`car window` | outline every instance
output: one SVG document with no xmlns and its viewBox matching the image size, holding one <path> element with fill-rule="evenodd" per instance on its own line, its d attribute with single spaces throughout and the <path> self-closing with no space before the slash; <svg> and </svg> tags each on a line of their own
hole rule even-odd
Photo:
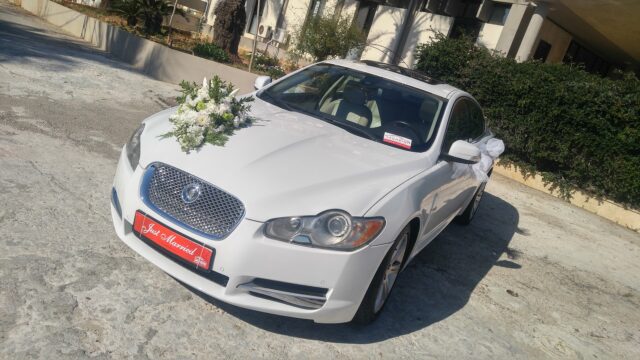
<svg viewBox="0 0 640 360">
<path fill-rule="evenodd" d="M 299 93 L 316 94 L 321 94 L 327 82 L 331 80 L 331 74 L 327 73 L 315 72 L 309 72 L 305 77 L 299 80 L 303 80 L 294 85 L 289 88 L 284 92 L 288 94 Z"/>
<path fill-rule="evenodd" d="M 440 120 L 444 108 L 445 100 L 433 94 L 375 75 L 336 65 L 320 64 L 308 68 L 269 87 L 256 95 L 261 99 L 291 111 L 298 111 L 331 123 L 364 138 L 412 151 L 424 151 L 430 146 Z"/>
<path fill-rule="evenodd" d="M 469 117 L 471 132 L 471 139 L 477 139 L 483 135 L 485 131 L 485 122 L 484 117 L 482 111 L 478 105 L 474 101 L 467 100 L 469 108 Z"/>
<path fill-rule="evenodd" d="M 448 151 L 453 142 L 460 140 L 468 141 L 472 142 L 484 133 L 484 119 L 480 108 L 472 100 L 462 98 L 456 101 L 450 115 L 450 119 L 447 125 L 447 129 L 443 144 L 443 151 Z"/>
</svg>

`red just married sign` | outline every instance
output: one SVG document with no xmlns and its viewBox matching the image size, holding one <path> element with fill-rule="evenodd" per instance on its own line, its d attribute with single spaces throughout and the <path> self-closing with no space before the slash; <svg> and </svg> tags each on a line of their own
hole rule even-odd
<svg viewBox="0 0 640 360">
<path fill-rule="evenodd" d="M 142 236 L 175 255 L 199 268 L 210 269 L 211 261 L 213 254 L 212 250 L 189 239 L 164 226 L 156 221 L 146 216 L 142 213 L 138 211 L 135 216 L 134 225 L 134 230 Z"/>
</svg>

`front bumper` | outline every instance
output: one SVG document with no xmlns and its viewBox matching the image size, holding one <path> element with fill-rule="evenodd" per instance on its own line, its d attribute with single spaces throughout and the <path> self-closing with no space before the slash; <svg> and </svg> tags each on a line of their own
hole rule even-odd
<svg viewBox="0 0 640 360">
<path fill-rule="evenodd" d="M 138 253 L 170 275 L 198 290 L 224 302 L 245 308 L 275 314 L 313 320 L 320 323 L 335 323 L 348 322 L 353 318 L 377 268 L 391 245 L 369 246 L 353 252 L 334 251 L 300 246 L 269 239 L 263 236 L 263 223 L 244 219 L 228 237 L 222 240 L 213 240 L 203 237 L 177 225 L 144 204 L 139 195 L 139 190 L 144 169 L 132 170 L 123 151 L 119 161 L 113 187 L 111 212 L 115 231 L 122 241 Z M 215 250 L 211 277 L 195 272 L 163 254 L 138 237 L 132 230 L 131 225 L 137 210 L 143 211 L 168 226 Z"/>
</svg>

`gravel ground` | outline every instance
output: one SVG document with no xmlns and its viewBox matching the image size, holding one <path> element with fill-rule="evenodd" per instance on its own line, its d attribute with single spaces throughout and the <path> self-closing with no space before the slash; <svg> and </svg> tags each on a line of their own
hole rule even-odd
<svg viewBox="0 0 640 360">
<path fill-rule="evenodd" d="M 478 359 L 517 358 L 640 359 L 640 235 L 499 176 L 493 176 L 475 222 L 470 227 L 451 226 L 422 253 L 402 275 L 384 313 L 373 326 L 323 325 L 248 311 L 220 303 L 191 291 L 147 262 L 124 245 L 113 232 L 109 214 L 109 193 L 118 153 L 131 132 L 144 117 L 169 106 L 178 89 L 174 86 L 149 79 L 78 41 L 63 35 L 42 21 L 0 0 L 0 203 L 0 358 L 313 358 L 473 358 Z"/>
</svg>

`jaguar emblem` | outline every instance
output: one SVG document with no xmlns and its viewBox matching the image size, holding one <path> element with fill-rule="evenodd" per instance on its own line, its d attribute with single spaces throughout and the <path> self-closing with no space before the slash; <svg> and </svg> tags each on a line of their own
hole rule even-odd
<svg viewBox="0 0 640 360">
<path fill-rule="evenodd" d="M 200 184 L 196 183 L 193 183 L 186 185 L 183 189 L 181 193 L 181 197 L 184 203 L 189 204 L 193 203 L 194 202 L 200 197 L 201 193 L 201 188 Z"/>
</svg>

